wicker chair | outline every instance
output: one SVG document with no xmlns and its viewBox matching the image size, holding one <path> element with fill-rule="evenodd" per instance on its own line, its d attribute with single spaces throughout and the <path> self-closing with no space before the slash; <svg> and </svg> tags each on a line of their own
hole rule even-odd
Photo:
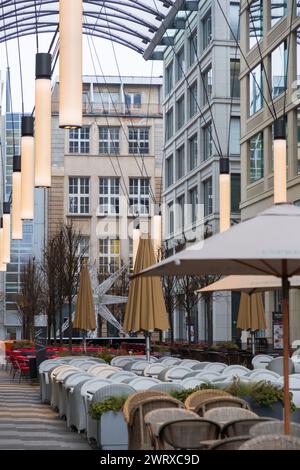
<svg viewBox="0 0 300 470">
<path fill-rule="evenodd" d="M 272 420 L 274 421 L 268 421 L 257 424 L 251 429 L 250 430 L 250 437 L 254 437 L 262 435 L 275 434 L 281 435 L 285 434 L 284 431 L 284 425 L 283 421 L 278 421 Z M 295 423 L 291 423 L 290 428 L 290 434 L 294 437 L 300 438 L 300 425 Z"/>
<path fill-rule="evenodd" d="M 223 390 L 207 389 L 208 390 L 203 390 L 197 391 L 191 394 L 185 401 L 185 408 L 194 411 L 200 407 L 203 402 L 211 398 L 220 397 L 224 397 L 226 396 L 231 397 L 231 395 Z"/>
<path fill-rule="evenodd" d="M 150 437 L 144 422 L 144 416 L 151 411 L 163 408 L 181 408 L 183 407 L 182 403 L 178 400 L 160 392 L 155 393 L 161 393 L 161 396 L 145 398 L 137 401 L 135 405 L 132 404 L 124 410 L 124 416 L 128 426 L 128 435 L 129 439 L 128 450 L 137 450 L 152 449 Z"/>
<path fill-rule="evenodd" d="M 222 435 L 225 437 L 230 438 L 249 435 L 252 427 L 260 423 L 267 421 L 275 421 L 271 419 L 273 418 L 269 418 L 259 417 L 261 418 L 239 419 L 231 421 L 224 426 L 222 430 Z"/>
<path fill-rule="evenodd" d="M 198 407 L 195 407 L 193 411 L 199 415 L 200 416 L 204 416 L 205 413 L 210 410 L 215 408 L 224 407 L 236 407 L 240 408 L 249 409 L 248 403 L 239 398 L 231 396 L 226 396 L 222 397 L 216 397 L 208 399 L 200 403 Z"/>
<path fill-rule="evenodd" d="M 291 436 L 272 434 L 268 435 L 263 435 L 249 440 L 240 446 L 239 450 L 300 450 L 300 438 L 298 438 Z"/>
<path fill-rule="evenodd" d="M 131 418 L 130 419 L 131 412 L 139 403 L 146 399 L 151 398 L 161 397 L 165 397 L 167 394 L 161 391 L 156 391 L 148 390 L 150 391 L 138 392 L 131 396 L 129 396 L 124 405 L 123 409 L 123 413 L 126 421 L 129 423 Z"/>
<path fill-rule="evenodd" d="M 219 437 L 220 432 L 220 428 L 218 424 L 212 421 L 200 418 L 196 419 L 178 420 L 165 423 L 160 429 L 158 438 L 162 449 L 166 449 L 168 448 L 184 450 L 191 449 L 202 449 L 206 446 L 200 442 L 202 441 L 214 440 Z"/>
<path fill-rule="evenodd" d="M 244 436 L 242 436 L 224 439 L 217 443 L 216 443 L 209 448 L 209 450 L 214 450 L 212 451 L 219 450 L 221 451 L 226 450 L 238 450 L 243 443 L 248 441 L 250 438 L 249 434 Z"/>
<path fill-rule="evenodd" d="M 206 419 L 214 421 L 218 423 L 223 426 L 229 422 L 239 419 L 254 418 L 259 418 L 256 414 L 248 410 L 242 408 L 234 407 L 222 407 L 218 408 L 214 408 L 204 413 L 204 418 Z"/>
<path fill-rule="evenodd" d="M 175 420 L 185 420 L 198 419 L 198 415 L 191 411 L 183 409 L 177 408 L 163 408 L 161 409 L 153 410 L 145 415 L 144 421 L 149 433 L 152 446 L 154 450 L 159 450 L 161 446 L 158 439 L 160 428 L 167 422 Z"/>
</svg>

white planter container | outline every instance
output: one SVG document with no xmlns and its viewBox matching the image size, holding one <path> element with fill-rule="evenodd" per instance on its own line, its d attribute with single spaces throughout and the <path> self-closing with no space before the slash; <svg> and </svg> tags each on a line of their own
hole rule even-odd
<svg viewBox="0 0 300 470">
<path fill-rule="evenodd" d="M 128 450 L 128 432 L 127 425 L 124 419 L 122 410 L 116 413 L 111 411 L 104 413 L 98 423 L 98 443 L 99 447 L 103 450 Z"/>
</svg>

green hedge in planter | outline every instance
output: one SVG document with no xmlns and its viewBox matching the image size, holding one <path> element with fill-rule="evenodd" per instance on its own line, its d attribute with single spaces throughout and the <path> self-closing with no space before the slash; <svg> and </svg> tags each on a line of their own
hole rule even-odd
<svg viewBox="0 0 300 470">
<path fill-rule="evenodd" d="M 202 390 L 211 389 L 215 389 L 216 387 L 211 384 L 200 384 L 202 385 L 196 387 L 192 389 L 185 389 L 181 391 L 175 391 L 170 393 L 170 394 L 172 397 L 177 399 L 182 402 L 186 402 L 185 401 L 188 397 L 188 396 L 197 391 Z"/>
<path fill-rule="evenodd" d="M 284 398 L 284 393 L 283 388 L 275 387 L 271 382 L 265 381 L 261 381 L 257 383 L 243 383 L 239 381 L 235 381 L 229 386 L 224 390 L 235 396 L 242 398 L 246 397 L 257 406 L 271 408 L 279 402 L 283 406 Z M 290 408 L 292 412 L 296 410 L 296 407 L 292 401 L 292 395 L 290 392 Z"/>
<path fill-rule="evenodd" d="M 104 413 L 111 411 L 115 413 L 116 413 L 122 410 L 125 403 L 128 397 L 126 396 L 120 396 L 116 397 L 112 397 L 108 399 L 103 402 L 95 403 L 91 404 L 90 408 L 89 409 L 89 413 L 93 419 L 95 419 L 99 420 Z"/>
</svg>

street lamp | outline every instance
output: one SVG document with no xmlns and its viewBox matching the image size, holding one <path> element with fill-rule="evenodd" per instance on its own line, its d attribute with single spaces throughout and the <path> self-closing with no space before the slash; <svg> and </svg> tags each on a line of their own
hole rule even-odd
<svg viewBox="0 0 300 470">
<path fill-rule="evenodd" d="M 21 153 L 21 218 L 24 220 L 32 220 L 34 217 L 34 145 L 34 120 L 32 116 L 23 116 L 22 121 Z"/>
<path fill-rule="evenodd" d="M 229 229 L 231 224 L 230 213 L 231 215 L 231 184 L 230 173 L 229 158 L 222 157 L 220 160 L 220 178 L 219 182 L 220 202 L 220 232 L 223 232 Z"/>
<path fill-rule="evenodd" d="M 13 164 L 12 187 L 12 240 L 22 240 L 23 236 L 22 222 L 21 215 L 21 156 L 15 155 L 13 158 Z"/>
<path fill-rule="evenodd" d="M 287 186 L 286 163 L 286 127 L 285 118 L 284 117 L 277 119 L 274 123 L 274 204 L 287 203 Z"/>
</svg>

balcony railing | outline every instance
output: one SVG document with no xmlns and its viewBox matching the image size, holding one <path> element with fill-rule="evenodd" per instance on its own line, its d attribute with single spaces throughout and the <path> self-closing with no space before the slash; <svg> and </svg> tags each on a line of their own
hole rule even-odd
<svg viewBox="0 0 300 470">
<path fill-rule="evenodd" d="M 134 105 L 129 106 L 124 103 L 111 103 L 107 104 L 93 103 L 83 103 L 83 114 L 86 115 L 92 114 L 97 115 L 111 116 L 115 115 L 132 116 L 162 116 L 162 109 L 160 103 L 147 103 L 139 105 L 140 106 Z M 58 114 L 59 110 L 59 103 L 56 101 L 52 101 L 52 114 Z"/>
</svg>

